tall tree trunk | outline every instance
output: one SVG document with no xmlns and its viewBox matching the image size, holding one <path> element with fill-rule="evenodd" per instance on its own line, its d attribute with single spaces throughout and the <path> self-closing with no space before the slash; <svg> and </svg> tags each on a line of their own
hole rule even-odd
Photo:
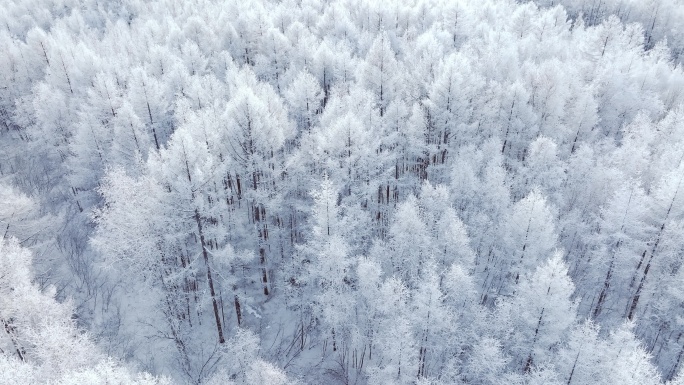
<svg viewBox="0 0 684 385">
<path fill-rule="evenodd" d="M 263 284 L 263 289 L 264 295 L 268 296 L 270 293 L 269 286 L 266 251 L 268 236 L 268 228 L 265 220 L 266 215 L 264 206 L 260 204 L 253 205 L 253 209 L 255 225 L 257 227 L 259 250 L 259 260 L 261 267 L 261 280 Z"/>
<path fill-rule="evenodd" d="M 0 320 L 2 323 L 6 332 L 9 336 L 15 349 L 17 355 L 20 360 L 23 361 L 25 360 L 25 352 L 18 342 L 16 336 L 16 329 L 13 324 L 13 320 L 11 318 L 8 320 L 3 320 L 5 319 Z"/>
<path fill-rule="evenodd" d="M 629 306 L 627 317 L 630 321 L 633 319 L 644 285 L 654 257 L 657 251 L 657 248 L 661 240 L 668 220 L 682 182 L 684 179 L 684 174 L 680 179 L 660 228 L 655 241 L 651 250 L 649 258 L 642 277 Z M 681 158 L 680 163 L 681 165 Z M 643 262 L 643 255 L 642 260 Z"/>
<path fill-rule="evenodd" d="M 238 326 L 241 326 L 242 319 L 241 306 L 239 299 L 237 295 L 234 295 L 234 303 L 236 314 L 236 315 Z M 233 288 L 236 289 L 236 287 Z"/>
<path fill-rule="evenodd" d="M 209 262 L 208 254 L 199 211 L 196 207 L 195 212 L 195 218 L 201 243 L 203 257 L 207 270 L 207 276 L 215 319 L 218 334 L 219 344 L 224 344 L 225 340 L 222 328 L 221 319 L 218 306 L 218 302 L 216 297 L 214 285 L 211 268 Z"/>
</svg>

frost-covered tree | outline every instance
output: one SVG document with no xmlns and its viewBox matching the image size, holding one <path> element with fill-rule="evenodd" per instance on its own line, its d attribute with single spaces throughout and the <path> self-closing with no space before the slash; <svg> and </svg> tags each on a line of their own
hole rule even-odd
<svg viewBox="0 0 684 385">
<path fill-rule="evenodd" d="M 105 354 L 93 353 L 97 360 L 68 371 L 73 377 L 41 376 L 49 365 L 19 358 L 12 339 L 22 333 L 17 316 L 1 334 L 3 373 L 31 382 L 67 383 L 157 381 L 121 364 L 118 359 L 181 383 L 396 383 L 437 384 L 470 383 L 552 384 L 607 383 L 657 383 L 678 381 L 684 359 L 681 286 L 684 227 L 681 190 L 684 137 L 684 29 L 680 26 L 684 8 L 679 0 L 442 1 L 376 2 L 369 0 L 204 1 L 200 4 L 173 1 L 13 1 L 4 3 L 0 18 L 0 226 L 5 244 L 13 237 L 33 254 L 31 287 L 64 305 L 65 329 L 88 331 Z M 4 303 L 15 312 L 29 311 L 32 304 L 8 289 Z M 15 339 L 27 355 L 40 345 Z M 48 327 L 31 329 L 47 340 Z"/>
</svg>

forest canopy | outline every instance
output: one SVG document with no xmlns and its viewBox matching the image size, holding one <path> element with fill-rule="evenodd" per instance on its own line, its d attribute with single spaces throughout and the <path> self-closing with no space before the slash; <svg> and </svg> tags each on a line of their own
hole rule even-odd
<svg viewBox="0 0 684 385">
<path fill-rule="evenodd" d="M 684 385 L 684 2 L 680 0 L 419 0 L 397 1 L 351 0 L 155 0 L 2 0 L 0 8 L 0 300 L 0 384 L 418 384 L 559 384 Z"/>
</svg>

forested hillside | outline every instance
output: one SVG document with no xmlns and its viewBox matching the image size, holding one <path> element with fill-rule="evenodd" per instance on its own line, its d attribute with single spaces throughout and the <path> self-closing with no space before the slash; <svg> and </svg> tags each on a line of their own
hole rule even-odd
<svg viewBox="0 0 684 385">
<path fill-rule="evenodd" d="M 418 0 L 396 1 L 354 0 L 157 0 L 0 0 L 0 379 L 2 384 L 369 384 L 684 385 L 684 2 L 680 0 Z"/>
</svg>

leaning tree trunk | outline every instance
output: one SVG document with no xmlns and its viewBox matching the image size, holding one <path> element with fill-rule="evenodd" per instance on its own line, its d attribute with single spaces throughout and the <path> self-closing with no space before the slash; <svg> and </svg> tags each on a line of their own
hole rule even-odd
<svg viewBox="0 0 684 385">
<path fill-rule="evenodd" d="M 211 268 L 209 262 L 208 254 L 199 211 L 196 207 L 195 212 L 195 218 L 198 230 L 203 257 L 207 270 L 207 277 L 212 303 L 218 335 L 219 343 L 223 344 L 225 340 L 222 328 L 221 318 L 219 313 L 217 297 L 216 297 L 214 285 Z"/>
</svg>

